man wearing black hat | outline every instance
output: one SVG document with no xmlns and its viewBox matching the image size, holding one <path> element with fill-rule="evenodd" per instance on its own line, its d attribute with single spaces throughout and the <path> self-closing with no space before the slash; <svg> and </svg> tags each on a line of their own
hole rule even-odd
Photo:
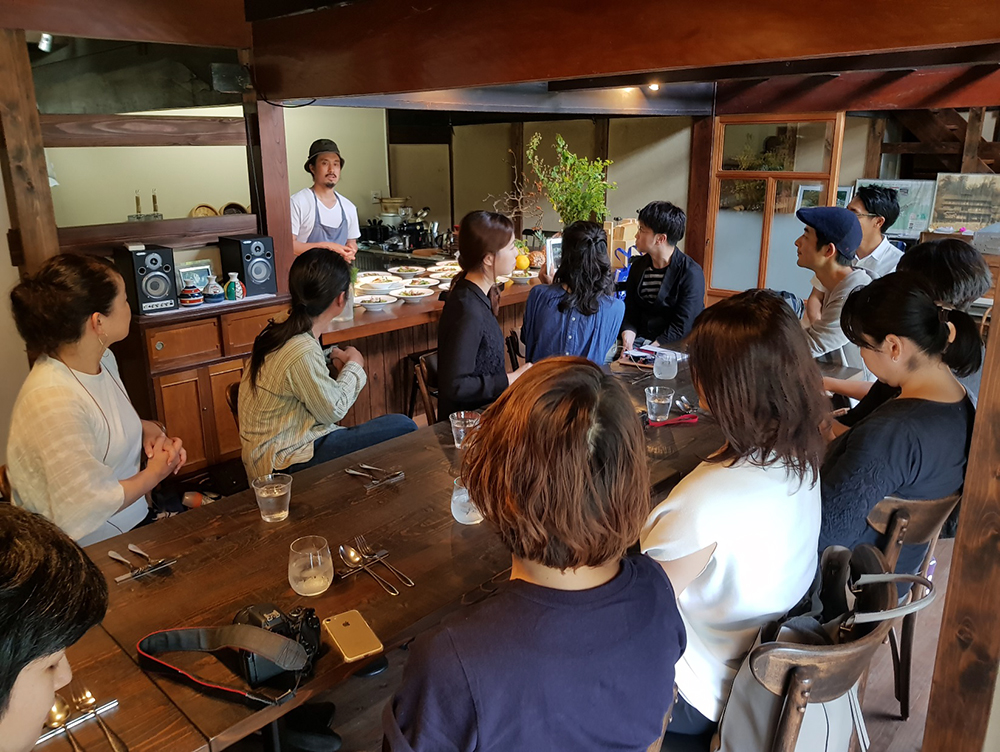
<svg viewBox="0 0 1000 752">
<path fill-rule="evenodd" d="M 852 267 L 862 238 L 862 230 L 857 216 L 846 209 L 834 207 L 801 208 L 795 216 L 807 226 L 796 242 L 798 256 L 797 266 L 812 270 L 826 291 L 818 316 L 811 316 L 808 311 L 803 314 L 802 322 L 813 356 L 822 360 L 861 369 L 867 375 L 858 347 L 849 342 L 841 327 L 840 319 L 843 306 L 850 292 L 871 283 L 872 277 L 868 270 Z"/>
<path fill-rule="evenodd" d="M 297 255 L 316 247 L 326 248 L 339 254 L 349 261 L 353 260 L 357 251 L 357 238 L 361 237 L 357 208 L 353 203 L 335 191 L 335 187 L 339 181 L 344 162 L 336 143 L 328 139 L 318 139 L 311 144 L 304 168 L 313 178 L 313 185 L 291 196 L 291 227 L 293 238 L 293 251 Z"/>
</svg>

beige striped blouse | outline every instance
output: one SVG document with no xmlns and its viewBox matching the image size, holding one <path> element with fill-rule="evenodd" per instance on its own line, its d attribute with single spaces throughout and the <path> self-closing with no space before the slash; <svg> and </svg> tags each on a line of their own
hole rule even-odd
<svg viewBox="0 0 1000 752">
<path fill-rule="evenodd" d="M 249 380 L 249 367 L 245 369 L 239 392 L 239 416 L 243 463 L 250 479 L 308 461 L 313 457 L 313 441 L 340 428 L 336 423 L 344 417 L 368 381 L 364 369 L 356 363 L 348 362 L 335 379 L 330 375 L 329 366 L 319 343 L 310 331 L 293 337 L 280 348 L 267 356 L 259 372 L 256 387 L 252 387 Z"/>
</svg>

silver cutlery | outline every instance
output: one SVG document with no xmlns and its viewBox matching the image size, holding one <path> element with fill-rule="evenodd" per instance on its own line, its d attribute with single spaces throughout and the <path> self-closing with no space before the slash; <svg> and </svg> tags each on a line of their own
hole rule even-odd
<svg viewBox="0 0 1000 752">
<path fill-rule="evenodd" d="M 130 543 L 127 548 L 132 552 L 140 556 L 147 561 L 149 567 L 155 567 L 164 563 L 165 559 L 153 559 L 135 544 Z"/>
<path fill-rule="evenodd" d="M 398 596 L 399 592 L 393 585 L 377 574 L 356 550 L 349 545 L 343 544 L 338 548 L 341 558 L 346 566 L 350 569 L 355 569 L 362 568 L 380 584 L 384 590 L 394 596 Z"/>
<path fill-rule="evenodd" d="M 368 543 L 364 535 L 355 536 L 355 545 L 366 562 L 374 563 L 377 561 L 384 565 L 391 572 L 407 587 L 414 587 L 415 583 L 410 578 L 404 574 L 394 566 L 388 562 L 386 558 L 376 559 L 375 557 L 381 552 L 376 552 Z"/>
<path fill-rule="evenodd" d="M 384 483 L 394 483 L 403 479 L 405 476 L 404 472 L 400 470 L 378 477 L 373 474 L 352 468 L 345 468 L 345 473 L 356 476 L 368 478 L 370 482 L 364 485 L 368 489 L 374 488 Z"/>
<path fill-rule="evenodd" d="M 39 744 L 46 742 L 56 736 L 64 733 L 64 724 L 66 728 L 75 728 L 84 723 L 89 719 L 89 715 L 79 716 L 73 717 L 65 721 L 65 724 L 60 723 L 58 726 L 51 722 L 53 711 L 50 709 L 50 715 L 45 724 L 46 728 L 50 729 L 41 735 L 36 743 Z M 118 704 L 117 698 L 106 702 L 93 710 L 95 714 L 100 715 L 116 708 Z"/>
<path fill-rule="evenodd" d="M 64 732 L 74 752 L 83 752 L 82 748 L 75 738 L 70 730 L 69 722 L 72 711 L 70 706 L 64 698 L 56 693 L 53 706 L 50 709 L 48 716 L 44 723 L 46 727 L 59 732 Z"/>
<path fill-rule="evenodd" d="M 337 575 L 337 579 L 345 579 L 365 570 L 363 567 L 356 567 L 358 568 L 350 569 L 346 572 L 338 571 Z M 385 558 L 388 554 L 387 550 L 382 550 L 377 553 L 375 557 L 366 561 L 369 564 L 373 564 Z"/>
<path fill-rule="evenodd" d="M 158 560 L 157 563 L 152 563 L 142 567 L 137 567 L 133 565 L 131 561 L 115 551 L 109 549 L 108 553 L 109 557 L 129 567 L 129 573 L 115 577 L 115 582 L 119 584 L 126 581 L 139 578 L 151 573 L 165 569 L 176 563 L 178 559 L 164 560 Z"/>
<path fill-rule="evenodd" d="M 77 711 L 84 714 L 84 718 L 93 715 L 104 734 L 113 752 L 130 752 L 127 746 L 105 722 L 95 710 L 98 702 L 89 689 L 83 686 L 73 686 L 71 693 L 72 699 Z"/>
</svg>

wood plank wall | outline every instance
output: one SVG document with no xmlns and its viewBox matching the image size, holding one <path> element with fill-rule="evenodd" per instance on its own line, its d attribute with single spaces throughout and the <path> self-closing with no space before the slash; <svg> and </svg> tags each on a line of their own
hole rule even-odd
<svg viewBox="0 0 1000 752">
<path fill-rule="evenodd" d="M 368 375 L 368 382 L 354 405 L 339 425 L 352 426 L 389 413 L 407 413 L 413 376 L 412 365 L 408 359 L 408 354 L 436 349 L 438 326 L 436 322 L 337 343 L 341 347 L 350 345 L 356 347 L 365 358 L 365 369 Z M 525 303 L 504 306 L 500 310 L 499 320 L 503 336 L 507 336 L 510 330 L 521 328 L 525 309 Z M 423 414 L 422 404 L 418 394 L 415 414 Z"/>
</svg>

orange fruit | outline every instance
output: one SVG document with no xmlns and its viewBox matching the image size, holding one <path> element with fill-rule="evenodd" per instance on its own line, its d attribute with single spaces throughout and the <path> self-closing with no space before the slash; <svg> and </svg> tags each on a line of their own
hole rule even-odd
<svg viewBox="0 0 1000 752">
<path fill-rule="evenodd" d="M 515 265 L 517 270 L 525 270 L 529 268 L 530 262 L 528 255 L 517 255 Z"/>
</svg>

